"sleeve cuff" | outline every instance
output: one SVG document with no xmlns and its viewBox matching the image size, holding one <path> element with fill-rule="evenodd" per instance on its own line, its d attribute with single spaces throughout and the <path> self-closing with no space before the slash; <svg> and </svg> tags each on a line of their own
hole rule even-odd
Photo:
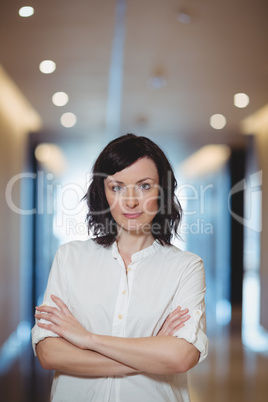
<svg viewBox="0 0 268 402">
<path fill-rule="evenodd" d="M 39 327 L 37 324 L 38 319 L 35 320 L 35 325 L 32 329 L 32 345 L 34 354 L 36 357 L 36 345 L 42 340 L 48 337 L 59 337 L 58 335 L 53 332 Z M 48 323 L 47 322 L 47 321 L 43 319 L 41 319 L 40 322 Z M 50 304 L 46 302 L 42 304 L 48 305 Z"/>
<path fill-rule="evenodd" d="M 175 337 L 184 339 L 195 346 L 200 353 L 199 363 L 201 362 L 207 357 L 208 353 L 208 339 L 206 335 L 200 327 L 200 323 L 201 311 L 199 310 L 195 310 L 195 319 L 187 325 L 174 334 Z"/>
<path fill-rule="evenodd" d="M 36 345 L 42 340 L 49 337 L 59 337 L 58 335 L 51 331 L 45 330 L 37 326 L 37 324 L 33 327 L 32 332 L 32 345 L 34 354 L 36 357 Z"/>
</svg>

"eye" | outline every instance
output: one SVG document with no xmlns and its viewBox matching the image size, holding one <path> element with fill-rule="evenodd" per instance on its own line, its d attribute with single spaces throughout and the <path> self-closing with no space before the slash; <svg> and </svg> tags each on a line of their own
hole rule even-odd
<svg viewBox="0 0 268 402">
<path fill-rule="evenodd" d="M 112 187 L 112 191 L 117 192 L 122 191 L 123 187 L 119 185 L 115 185 L 113 186 Z"/>
<path fill-rule="evenodd" d="M 149 190 L 151 187 L 152 186 L 148 183 L 144 183 L 140 184 L 139 188 L 142 190 Z"/>
</svg>

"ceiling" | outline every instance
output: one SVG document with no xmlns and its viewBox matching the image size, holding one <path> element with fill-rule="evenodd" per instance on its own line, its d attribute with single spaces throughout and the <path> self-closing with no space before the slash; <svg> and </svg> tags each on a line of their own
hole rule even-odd
<svg viewBox="0 0 268 402">
<path fill-rule="evenodd" d="M 255 112 L 268 103 L 268 0 L 85 0 L 74 1 L 66 0 L 27 1 L 16 0 L 1 0 L 0 31 L 1 65 L 41 117 L 43 123 L 42 132 L 46 137 L 73 139 L 83 137 L 93 140 L 106 141 L 126 132 L 133 132 L 153 138 L 161 144 L 174 144 L 173 151 L 179 154 L 181 148 L 192 150 L 206 144 L 221 143 L 236 146 L 245 143 L 245 137 L 240 132 L 239 126 L 242 119 Z M 69 104 L 60 108 L 52 105 L 51 98 L 55 91 L 65 91 L 69 96 Z M 227 119 L 227 125 L 221 130 L 212 129 L 209 124 L 210 115 L 222 113 Z M 245 109 L 236 108 L 233 104 L 233 95 L 238 92 L 248 93 L 251 101 Z M 63 128 L 60 123 L 60 117 L 65 111 L 77 114 L 77 124 L 71 128 Z M 45 59 L 55 60 L 57 68 L 53 74 L 42 74 L 39 70 L 39 63 Z M 35 7 L 35 14 L 28 18 L 21 18 L 17 12 L 23 4 Z M 163 77 L 166 84 L 157 89 L 148 87 L 148 79 L 156 75 Z M 185 10 L 191 15 L 191 22 L 187 24 L 180 23 L 176 17 L 180 10 Z"/>
</svg>

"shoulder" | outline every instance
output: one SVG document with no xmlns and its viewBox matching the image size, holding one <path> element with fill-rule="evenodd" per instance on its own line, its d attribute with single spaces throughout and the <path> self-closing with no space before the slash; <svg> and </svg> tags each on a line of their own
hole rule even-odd
<svg viewBox="0 0 268 402">
<path fill-rule="evenodd" d="M 63 244 L 59 246 L 58 251 L 57 253 L 62 256 L 65 255 L 82 255 L 86 253 L 91 255 L 103 252 L 106 250 L 103 246 L 99 245 L 92 240 L 93 239 L 90 239 L 86 240 L 76 240 L 69 242 Z"/>
<path fill-rule="evenodd" d="M 165 245 L 160 248 L 160 253 L 161 251 L 166 258 L 166 259 L 171 260 L 172 260 L 187 264 L 194 263 L 201 263 L 203 264 L 201 257 L 196 254 L 193 253 L 188 251 L 184 251 L 180 249 L 174 245 Z"/>
<path fill-rule="evenodd" d="M 205 274 L 204 265 L 201 257 L 193 253 L 188 251 L 184 251 L 173 245 L 163 246 L 158 250 L 162 255 L 162 260 L 166 268 L 174 270 L 181 278 L 183 277 L 196 276 L 199 278 L 204 278 Z"/>
</svg>

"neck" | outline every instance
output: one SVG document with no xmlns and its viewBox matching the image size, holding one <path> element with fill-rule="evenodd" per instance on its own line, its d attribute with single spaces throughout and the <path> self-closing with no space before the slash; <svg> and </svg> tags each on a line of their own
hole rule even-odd
<svg viewBox="0 0 268 402">
<path fill-rule="evenodd" d="M 117 241 L 118 247 L 120 254 L 123 253 L 124 255 L 128 255 L 130 256 L 136 252 L 140 251 L 143 249 L 148 247 L 153 244 L 154 240 L 154 238 L 152 234 L 137 234 L 120 230 L 118 234 Z"/>
</svg>

